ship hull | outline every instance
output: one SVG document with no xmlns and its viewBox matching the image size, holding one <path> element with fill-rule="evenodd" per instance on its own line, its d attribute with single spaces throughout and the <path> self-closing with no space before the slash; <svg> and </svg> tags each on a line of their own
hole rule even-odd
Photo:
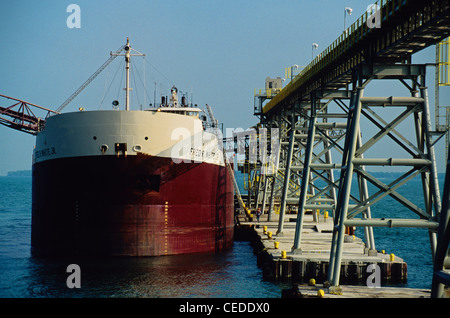
<svg viewBox="0 0 450 318">
<path fill-rule="evenodd" d="M 111 155 L 58 158 L 34 163 L 33 168 L 32 237 L 32 255 L 37 256 L 153 256 L 192 253 L 217 252 L 232 247 L 234 222 L 233 195 L 233 187 L 225 166 L 206 163 L 175 163 L 173 159 L 143 154 L 131 156 L 117 156 Z"/>
</svg>

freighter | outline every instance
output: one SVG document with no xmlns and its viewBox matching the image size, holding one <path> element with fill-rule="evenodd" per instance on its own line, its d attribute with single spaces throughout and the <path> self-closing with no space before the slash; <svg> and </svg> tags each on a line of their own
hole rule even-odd
<svg viewBox="0 0 450 318">
<path fill-rule="evenodd" d="M 127 72 L 125 109 L 68 112 L 50 116 L 45 122 L 45 127 L 38 132 L 33 156 L 32 179 L 32 254 L 38 256 L 152 256 L 220 251 L 229 248 L 233 241 L 233 184 L 224 159 L 220 140 L 217 135 L 205 129 L 205 119 L 200 108 L 185 104 L 184 97 L 179 101 L 176 87 L 172 87 L 170 101 L 167 97 L 160 106 L 144 110 L 130 110 L 129 99 L 129 82 L 130 44 L 127 38 L 127 43 L 123 48 Z"/>
</svg>

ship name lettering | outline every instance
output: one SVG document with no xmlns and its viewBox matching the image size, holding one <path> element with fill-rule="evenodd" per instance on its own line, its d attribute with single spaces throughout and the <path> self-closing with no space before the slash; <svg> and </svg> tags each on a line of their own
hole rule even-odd
<svg viewBox="0 0 450 318">
<path fill-rule="evenodd" d="M 214 157 L 216 156 L 216 152 L 214 151 L 207 151 L 199 149 L 193 148 L 191 148 L 190 152 L 192 156 L 196 157 L 207 158 Z"/>
<path fill-rule="evenodd" d="M 51 148 L 46 148 L 35 152 L 35 158 L 38 159 L 42 157 L 44 157 L 54 155 L 56 154 L 56 151 L 54 147 L 49 147 Z"/>
</svg>

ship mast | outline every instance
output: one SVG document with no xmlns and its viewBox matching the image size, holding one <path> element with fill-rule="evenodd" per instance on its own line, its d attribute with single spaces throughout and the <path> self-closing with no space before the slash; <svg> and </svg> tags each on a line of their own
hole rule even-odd
<svg viewBox="0 0 450 318">
<path fill-rule="evenodd" d="M 124 49 L 125 51 L 126 72 L 126 89 L 125 87 L 126 93 L 126 103 L 125 107 L 128 112 L 129 108 L 129 93 L 132 88 L 131 89 L 129 85 L 130 67 L 130 48 L 129 39 L 127 36 L 127 43 Z"/>
<path fill-rule="evenodd" d="M 126 95 L 125 108 L 128 112 L 130 106 L 129 103 L 129 94 L 132 89 L 130 86 L 130 62 L 131 56 L 145 56 L 145 54 L 143 54 L 134 49 L 132 49 L 129 42 L 129 38 L 127 36 L 127 42 L 123 49 L 125 52 L 125 54 L 111 53 L 109 54 L 119 56 L 124 56 L 125 58 L 126 66 L 126 87 L 123 89 L 126 91 Z M 131 51 L 133 51 L 137 53 L 138 54 L 132 54 Z"/>
</svg>

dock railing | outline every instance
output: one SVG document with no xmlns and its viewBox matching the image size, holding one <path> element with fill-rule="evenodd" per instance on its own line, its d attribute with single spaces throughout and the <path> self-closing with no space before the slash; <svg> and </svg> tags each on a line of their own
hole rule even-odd
<svg viewBox="0 0 450 318">
<path fill-rule="evenodd" d="M 355 48 L 361 43 L 367 41 L 371 35 L 380 32 L 381 25 L 395 19 L 396 14 L 401 11 L 414 2 L 410 0 L 380 0 L 369 6 L 367 11 L 363 14 L 352 24 L 334 41 L 322 52 L 319 54 L 297 75 L 268 103 L 263 108 L 263 113 L 267 113 L 281 101 L 298 88 L 305 84 L 314 76 L 318 74 L 334 62 L 344 57 L 344 55 Z M 360 60 L 355 61 L 349 60 L 350 64 L 360 64 Z M 419 26 L 423 23 L 419 20 L 415 22 Z"/>
</svg>

